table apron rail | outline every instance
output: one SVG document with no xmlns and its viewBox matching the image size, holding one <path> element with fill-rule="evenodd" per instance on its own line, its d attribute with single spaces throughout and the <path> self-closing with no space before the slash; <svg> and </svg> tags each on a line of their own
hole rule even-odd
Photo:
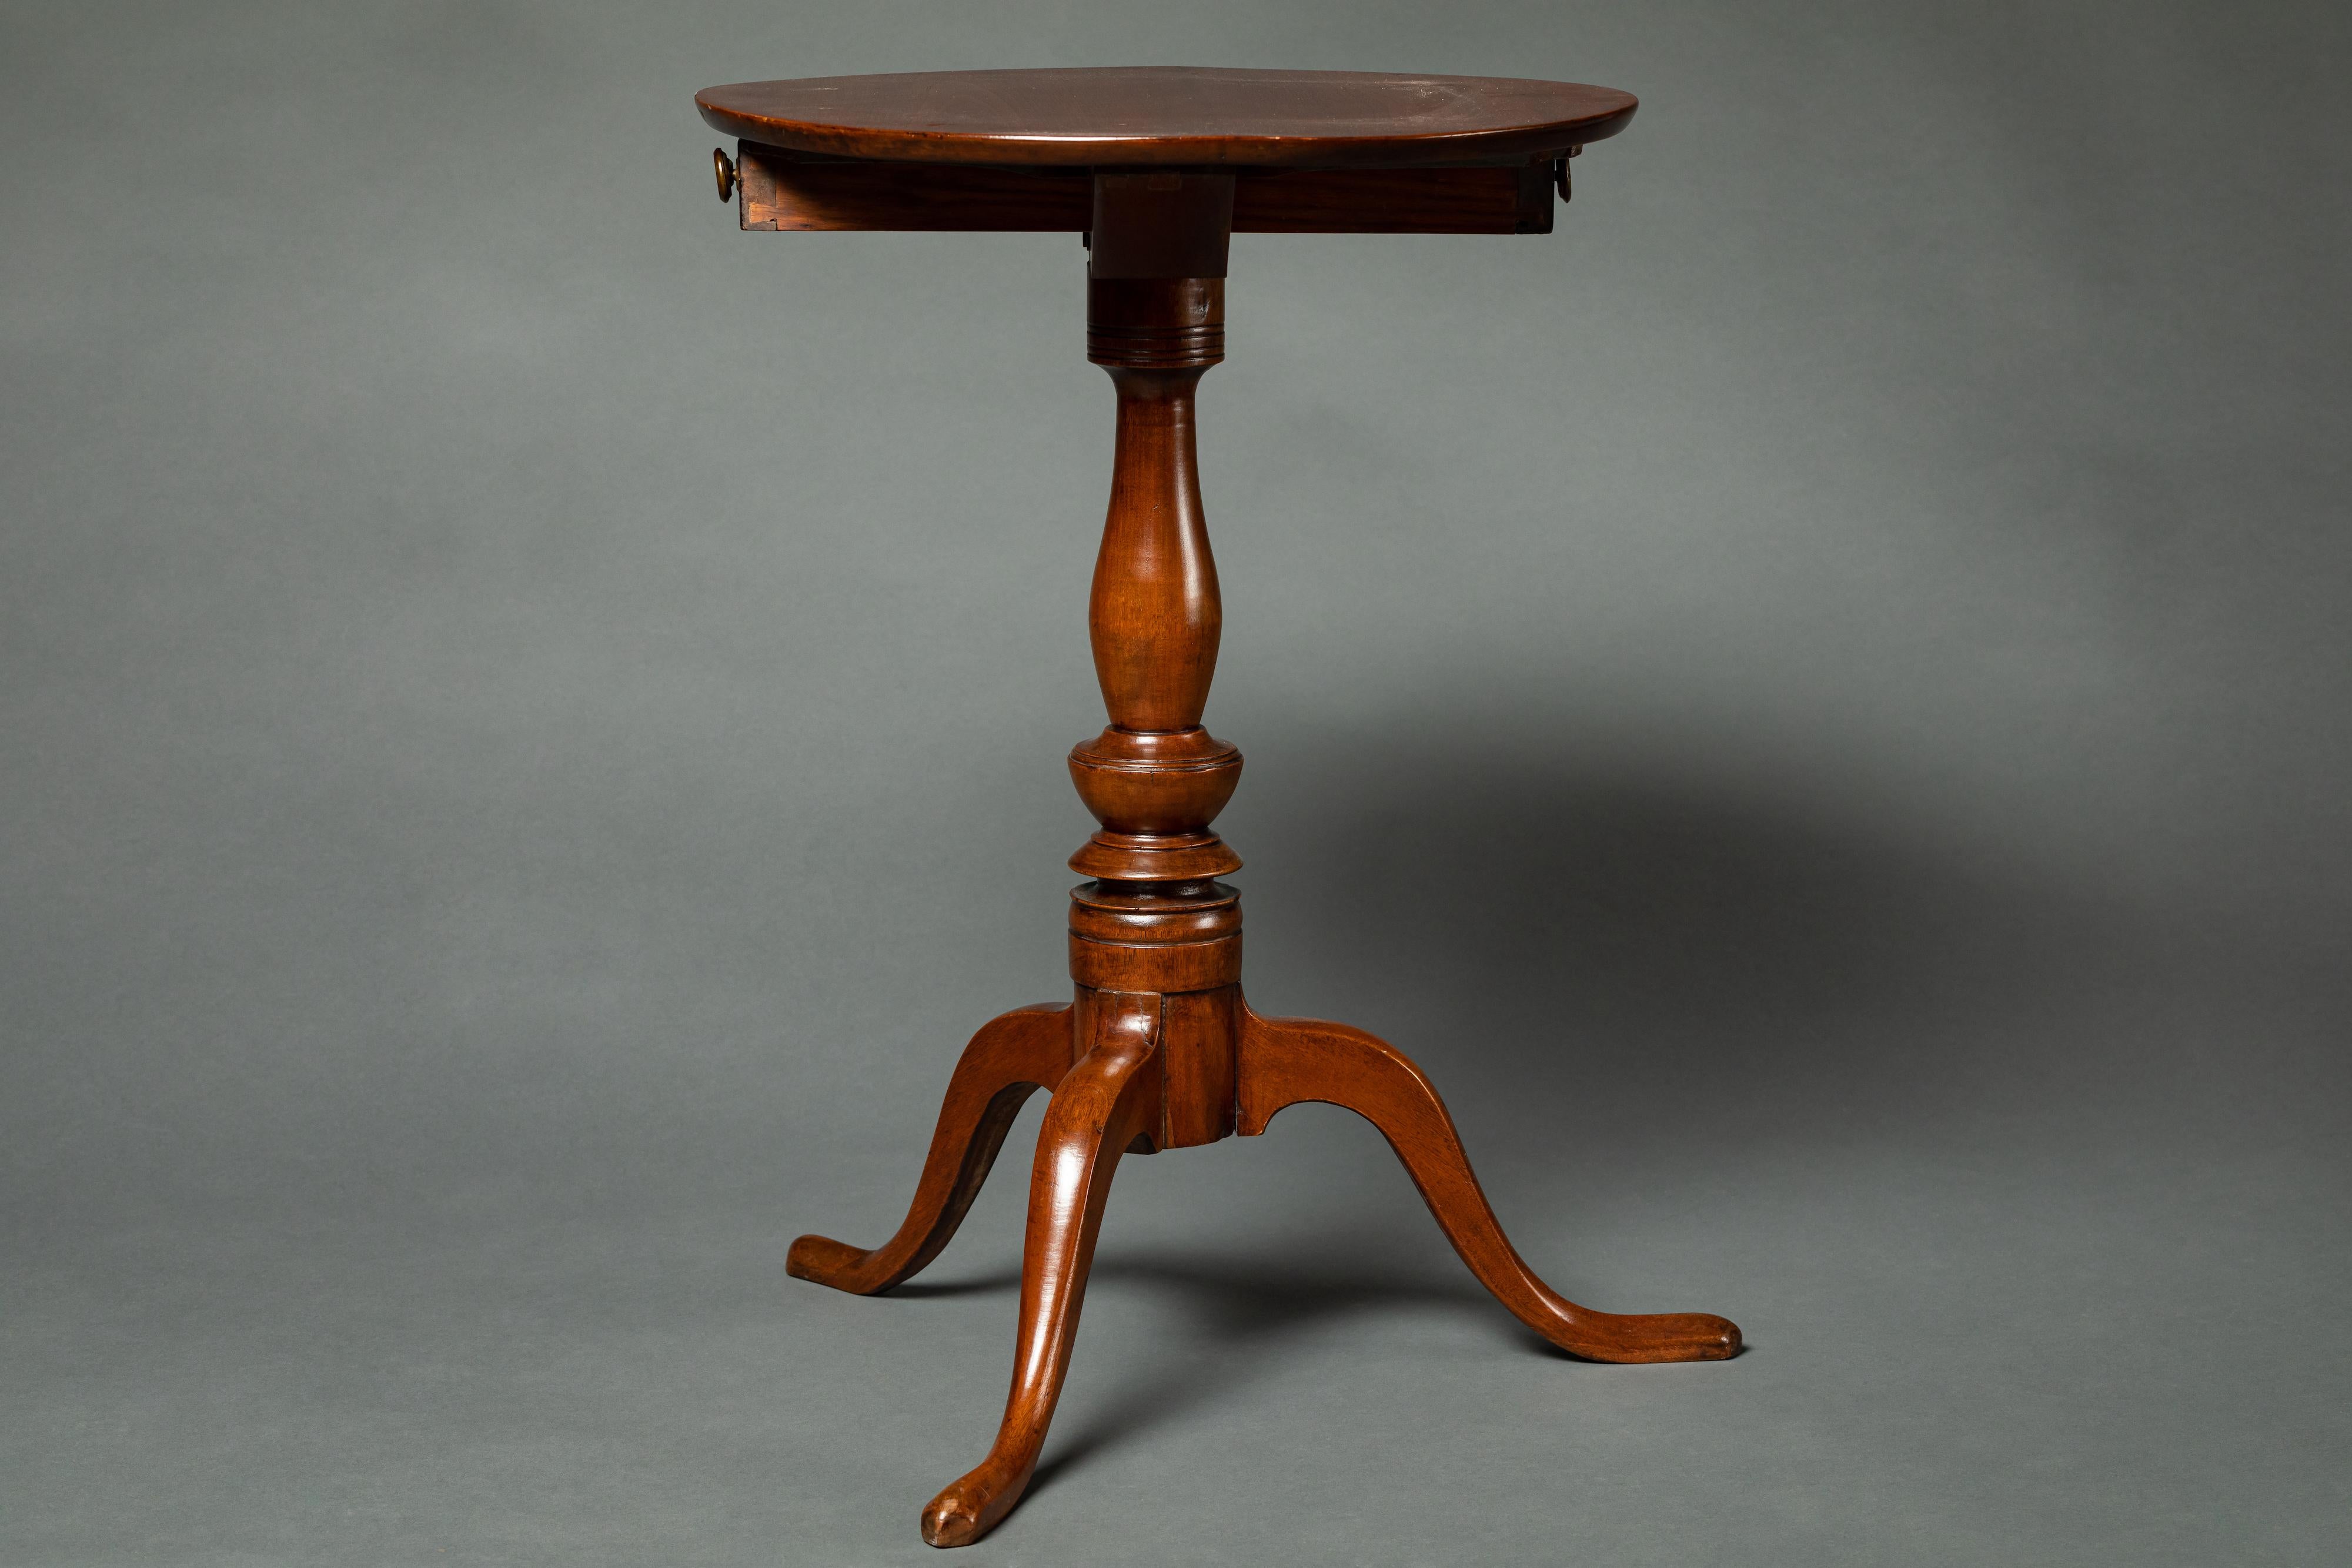
<svg viewBox="0 0 2352 1568">
<path fill-rule="evenodd" d="M 929 231 L 1086 232 L 1092 219 L 1092 172 L 1088 170 L 953 165 L 819 158 L 751 141 L 740 142 L 734 181 L 742 230 L 772 232 L 866 230 Z M 1234 169 L 1233 233 L 1541 234 L 1552 230 L 1554 194 L 1567 193 L 1566 160 L 1575 149 L 1506 164 L 1377 169 Z"/>
</svg>

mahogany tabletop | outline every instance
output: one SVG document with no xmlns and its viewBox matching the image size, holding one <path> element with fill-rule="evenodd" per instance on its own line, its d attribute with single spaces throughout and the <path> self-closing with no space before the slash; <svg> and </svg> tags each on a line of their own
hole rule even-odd
<svg viewBox="0 0 2352 1568">
<path fill-rule="evenodd" d="M 1013 165 L 1237 165 L 1342 168 L 1425 166 L 1520 158 L 1600 140 L 1623 130 L 1638 105 L 1633 95 L 1610 88 L 1530 79 L 1375 73 L 1168 67 L 987 70 L 829 77 L 714 86 L 696 95 L 702 116 L 716 130 L 752 141 L 819 154 L 923 162 Z"/>
</svg>

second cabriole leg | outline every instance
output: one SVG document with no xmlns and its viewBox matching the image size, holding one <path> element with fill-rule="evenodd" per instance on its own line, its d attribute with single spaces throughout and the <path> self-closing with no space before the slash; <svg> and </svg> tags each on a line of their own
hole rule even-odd
<svg viewBox="0 0 2352 1568">
<path fill-rule="evenodd" d="M 923 1511 L 923 1538 L 933 1546 L 964 1546 L 984 1535 L 1016 1503 L 1034 1472 L 1064 1383 L 1111 1177 L 1123 1152 L 1160 1124 L 1159 997 L 1122 997 L 1097 1009 L 1091 1049 L 1058 1084 L 1039 1136 L 1030 1195 L 1013 1383 L 998 1436 L 983 1463 L 945 1489 Z"/>
<path fill-rule="evenodd" d="M 868 1250 L 818 1235 L 802 1236 L 791 1247 L 785 1267 L 790 1275 L 858 1294 L 877 1294 L 911 1278 L 944 1249 L 976 1197 L 1015 1117 L 1032 1092 L 1059 1082 L 1072 1061 L 1071 1009 L 1066 1005 L 1039 1005 L 1002 1015 L 982 1027 L 967 1045 L 951 1076 L 915 1197 L 898 1231 L 884 1245 Z"/>
<path fill-rule="evenodd" d="M 1244 1006 L 1238 1066 L 1238 1133 L 1262 1134 L 1273 1114 L 1290 1104 L 1312 1101 L 1336 1104 L 1360 1113 L 1380 1130 L 1401 1159 L 1444 1233 L 1476 1278 L 1519 1320 L 1555 1345 L 1587 1359 L 1619 1364 L 1725 1359 L 1737 1354 L 1742 1342 L 1737 1325 L 1712 1313 L 1618 1315 L 1588 1310 L 1555 1293 L 1528 1267 L 1505 1236 L 1476 1180 L 1451 1119 L 1432 1083 L 1407 1057 L 1373 1035 L 1349 1026 L 1309 1019 L 1261 1018 Z"/>
</svg>

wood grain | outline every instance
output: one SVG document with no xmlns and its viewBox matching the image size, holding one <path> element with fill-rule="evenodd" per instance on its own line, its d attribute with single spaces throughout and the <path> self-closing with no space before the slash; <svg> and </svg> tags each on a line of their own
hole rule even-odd
<svg viewBox="0 0 2352 1568">
<path fill-rule="evenodd" d="M 1071 1064 L 1071 1009 L 1066 1005 L 1039 1005 L 1003 1015 L 982 1027 L 968 1043 L 951 1076 L 924 1166 L 907 1218 L 892 1239 L 870 1250 L 813 1234 L 797 1238 L 789 1250 L 785 1270 L 793 1276 L 862 1295 L 884 1291 L 920 1272 L 948 1245 L 986 1178 L 1009 1129 L 1031 1092 L 1058 1083 Z"/>
<path fill-rule="evenodd" d="M 1738 1353 L 1742 1340 L 1737 1325 L 1712 1314 L 1619 1315 L 1585 1309 L 1553 1291 L 1529 1269 L 1508 1241 L 1478 1185 L 1451 1119 L 1433 1086 L 1410 1060 L 1377 1037 L 1349 1026 L 1302 1019 L 1265 1019 L 1244 1008 L 1240 1042 L 1237 1131 L 1245 1135 L 1262 1134 L 1274 1113 L 1291 1104 L 1316 1100 L 1356 1111 L 1381 1131 L 1405 1166 L 1441 1228 L 1475 1276 L 1520 1321 L 1554 1344 L 1585 1359 L 1619 1364 L 1726 1359 Z"/>
<path fill-rule="evenodd" d="M 1175 883 L 1221 876 L 1242 863 L 1209 827 L 1235 789 L 1244 761 L 1238 749 L 1211 735 L 1202 725 L 1221 639 L 1223 602 L 1199 489 L 1194 404 L 1200 377 L 1223 357 L 1223 278 L 1189 270 L 1224 264 L 1232 195 L 1225 177 L 1170 173 L 1144 176 L 1098 175 L 1088 286 L 1087 356 L 1110 375 L 1117 399 L 1111 492 L 1088 601 L 1088 635 L 1109 726 L 1069 755 L 1071 779 L 1102 828 L 1070 859 L 1072 869 L 1107 882 Z M 1238 936 L 1226 974 L 1194 967 L 1160 982 L 1115 954 L 1088 951 L 1073 932 L 1073 971 L 1090 984 L 1170 991 L 1230 982 L 1238 974 Z"/>
<path fill-rule="evenodd" d="M 803 152 L 929 163 L 1079 167 L 1194 166 L 1403 167 L 1518 159 L 1599 141 L 1622 131 L 1638 108 L 1633 95 L 1604 87 L 1519 78 L 1181 67 L 1141 67 L 908 73 L 745 82 L 705 89 L 696 99 L 705 122 L 726 135 Z"/>
<path fill-rule="evenodd" d="M 1157 1127 L 1160 1118 L 1158 1075 L 1152 1071 L 1159 1033 L 1158 998 L 1120 997 L 1100 1007 L 1093 1047 L 1059 1084 L 1038 1140 L 1025 1234 L 1014 1374 L 997 1437 L 983 1462 L 942 1490 L 921 1514 L 922 1536 L 933 1546 L 961 1546 L 980 1538 L 1010 1511 L 1033 1474 L 1066 1377 L 1111 1178 L 1128 1145 Z"/>
<path fill-rule="evenodd" d="M 740 227 L 756 232 L 882 231 L 1087 232 L 1093 227 L 1094 186 L 1086 169 L 962 166 L 818 157 L 747 141 L 740 144 L 736 163 Z M 1241 169 L 1234 172 L 1231 233 L 1541 234 L 1552 231 L 1554 158 L 1496 165 L 1392 169 Z"/>
<path fill-rule="evenodd" d="M 1091 213 L 1092 185 L 1087 171 L 943 167 L 917 163 L 815 159 L 743 141 L 737 157 L 740 227 L 746 231 L 794 232 L 876 230 L 1080 232 L 1087 228 Z"/>
<path fill-rule="evenodd" d="M 1252 171 L 1237 178 L 1233 230 L 1239 233 L 1545 234 L 1553 230 L 1552 158 L 1540 157 L 1501 166 Z"/>
</svg>

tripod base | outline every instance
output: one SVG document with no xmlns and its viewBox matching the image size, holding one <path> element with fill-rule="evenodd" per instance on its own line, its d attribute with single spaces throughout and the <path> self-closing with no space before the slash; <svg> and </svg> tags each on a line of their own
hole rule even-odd
<svg viewBox="0 0 2352 1568">
<path fill-rule="evenodd" d="M 1238 784 L 1242 754 L 1202 727 L 1223 625 L 1219 586 L 1201 507 L 1193 403 L 1202 373 L 1223 358 L 1224 275 L 1236 193 L 1231 170 L 1100 168 L 1093 176 L 1087 293 L 1087 358 L 1108 371 L 1117 395 L 1112 491 L 1088 601 L 1088 635 L 1109 726 L 1067 758 L 1073 785 L 1100 827 L 1068 863 L 1089 881 L 1072 890 L 1068 933 L 1073 1005 L 1024 1009 L 995 1019 L 975 1036 L 954 1072 L 913 1205 L 896 1237 L 869 1252 L 816 1236 L 795 1242 L 787 1267 L 796 1276 L 863 1294 L 887 1289 L 919 1271 L 946 1245 L 979 1188 L 1022 1102 L 1041 1086 L 1054 1092 L 1033 1167 L 1013 1385 L 1000 1432 L 984 1462 L 942 1491 L 923 1512 L 924 1538 L 936 1546 L 969 1544 L 1014 1506 L 1032 1476 L 1063 1384 L 1109 1184 L 1120 1156 L 1259 1134 L 1284 1106 L 1313 1099 L 1356 1110 L 1381 1130 L 1471 1271 L 1524 1323 L 1570 1354 L 1612 1363 L 1721 1359 L 1738 1353 L 1740 1332 L 1725 1319 L 1700 1314 L 1623 1316 L 1590 1312 L 1549 1291 L 1511 1248 L 1485 1199 L 1438 1094 L 1409 1060 L 1373 1036 L 1339 1024 L 1258 1018 L 1243 1001 L 1240 894 L 1217 880 L 1243 862 L 1210 827 Z"/>
<path fill-rule="evenodd" d="M 1487 1204 L 1437 1091 L 1406 1056 L 1366 1031 L 1318 1020 L 1262 1018 L 1248 1010 L 1236 984 L 1204 992 L 1168 995 L 1080 989 L 1078 1005 L 1028 1007 L 991 1020 L 969 1043 L 953 1073 L 912 1206 L 895 1237 L 870 1251 L 814 1235 L 794 1241 L 786 1266 L 793 1276 L 864 1295 L 885 1291 L 916 1274 L 944 1249 L 980 1188 L 1022 1103 L 1040 1086 L 1053 1091 L 1033 1166 L 1013 1383 L 1003 1424 L 986 1459 L 940 1493 L 922 1513 L 924 1540 L 942 1548 L 976 1542 L 1014 1507 L 1034 1469 L 1064 1382 L 1110 1181 L 1121 1155 L 1209 1139 L 1188 1136 L 1170 1108 L 1192 1097 L 1188 1064 L 1226 1057 L 1232 1063 L 1231 1130 L 1254 1136 L 1285 1106 L 1317 1100 L 1358 1112 L 1382 1132 L 1471 1272 L 1520 1321 L 1558 1347 L 1591 1361 L 1637 1363 L 1727 1359 L 1741 1347 L 1738 1327 L 1713 1314 L 1620 1315 L 1590 1311 L 1553 1292 L 1516 1253 Z"/>
</svg>

